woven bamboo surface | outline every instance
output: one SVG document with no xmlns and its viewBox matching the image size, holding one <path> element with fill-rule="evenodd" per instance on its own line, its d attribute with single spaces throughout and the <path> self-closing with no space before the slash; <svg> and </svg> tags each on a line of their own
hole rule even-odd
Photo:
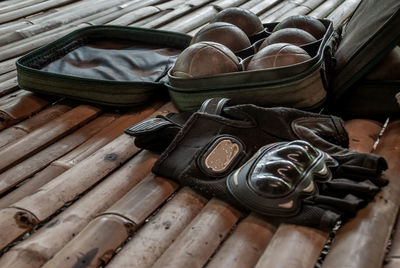
<svg viewBox="0 0 400 268">
<path fill-rule="evenodd" d="M 361 0 L 222 0 L 218 1 L 198 0 L 177 0 L 167 1 L 145 0 L 7 0 L 0 2 L 0 247 L 0 267 L 181 267 L 305 267 L 400 267 L 400 226 L 396 221 L 400 203 L 400 121 L 391 121 L 386 125 L 371 120 L 357 119 L 346 122 L 352 148 L 364 152 L 372 152 L 385 156 L 389 163 L 389 169 L 384 176 L 392 182 L 377 197 L 352 220 L 333 235 L 310 228 L 285 224 L 274 226 L 253 214 L 245 215 L 229 205 L 217 199 L 208 200 L 192 190 L 167 179 L 155 176 L 149 172 L 158 155 L 135 148 L 132 137 L 122 133 L 125 128 L 144 119 L 177 110 L 169 103 L 154 102 L 140 109 L 118 112 L 64 99 L 38 96 L 19 88 L 16 79 L 15 62 L 20 56 L 69 32 L 88 25 L 113 24 L 157 28 L 194 34 L 222 9 L 237 6 L 251 10 L 265 22 L 279 21 L 293 14 L 307 14 L 320 18 L 329 18 L 337 26 L 343 24 Z"/>
</svg>

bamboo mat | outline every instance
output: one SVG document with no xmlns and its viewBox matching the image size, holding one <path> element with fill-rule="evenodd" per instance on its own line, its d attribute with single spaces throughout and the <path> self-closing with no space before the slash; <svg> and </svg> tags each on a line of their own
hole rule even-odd
<svg viewBox="0 0 400 268">
<path fill-rule="evenodd" d="M 174 182 L 151 174 L 150 170 L 158 155 L 135 148 L 132 137 L 122 133 L 125 128 L 144 119 L 177 110 L 169 103 L 154 102 L 141 109 L 119 113 L 69 100 L 39 96 L 18 88 L 14 63 L 22 55 L 81 27 L 105 24 L 128 25 L 169 30 L 194 34 L 221 10 L 236 6 L 248 9 L 255 13 L 265 22 L 279 21 L 294 14 L 305 14 L 332 20 L 335 26 L 343 25 L 361 0 L 222 0 L 218 1 L 198 0 L 175 0 L 169 1 L 139 0 L 6 0 L 0 3 L 0 242 L 0 267 L 193 267 L 363 267 L 399 267 L 400 245 L 400 226 L 396 222 L 399 207 L 400 186 L 398 178 L 400 171 L 400 121 L 394 121 L 384 126 L 377 121 L 357 119 L 346 122 L 352 148 L 364 152 L 372 152 L 385 156 L 391 168 L 384 174 L 392 183 L 352 220 L 333 234 L 305 227 L 283 224 L 275 226 L 252 214 L 245 215 L 229 205 L 217 199 L 208 200 L 186 187 L 181 187 Z"/>
</svg>

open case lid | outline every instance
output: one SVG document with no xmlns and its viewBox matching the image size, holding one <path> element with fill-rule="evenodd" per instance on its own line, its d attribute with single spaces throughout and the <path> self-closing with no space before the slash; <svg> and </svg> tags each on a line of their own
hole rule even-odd
<svg viewBox="0 0 400 268">
<path fill-rule="evenodd" d="M 330 91 L 331 96 L 329 97 L 332 103 L 336 102 L 345 92 L 349 88 L 357 81 L 364 76 L 384 57 L 400 42 L 400 0 L 362 0 L 360 4 L 347 24 L 341 41 L 335 53 L 336 63 L 333 80 L 331 84 Z"/>
<path fill-rule="evenodd" d="M 166 90 L 164 84 L 167 78 L 167 72 L 183 49 L 189 45 L 192 36 L 180 33 L 142 28 L 107 25 L 101 26 L 90 26 L 76 30 L 52 42 L 21 57 L 17 62 L 18 82 L 20 87 L 34 92 L 62 96 L 104 105 L 120 107 L 127 106 L 141 105 L 158 96 L 165 95 Z"/>
</svg>

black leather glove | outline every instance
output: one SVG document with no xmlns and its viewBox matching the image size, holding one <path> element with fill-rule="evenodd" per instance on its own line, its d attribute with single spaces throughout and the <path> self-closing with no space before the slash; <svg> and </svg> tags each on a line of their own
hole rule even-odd
<svg viewBox="0 0 400 268">
<path fill-rule="evenodd" d="M 383 158 L 379 158 L 376 168 L 372 174 L 370 166 L 364 162 L 364 167 L 358 159 L 367 157 L 369 155 L 355 153 L 348 157 L 347 161 L 354 161 L 356 165 L 346 166 L 322 151 L 315 148 L 305 141 L 298 140 L 290 142 L 281 142 L 263 147 L 243 165 L 228 175 L 226 182 L 228 190 L 242 206 L 261 215 L 267 216 L 270 221 L 292 223 L 326 229 L 332 228 L 339 219 L 344 220 L 355 215 L 356 211 L 366 205 L 387 181 L 379 178 L 380 172 L 387 167 Z M 343 168 L 346 168 L 345 177 L 339 177 Z"/>
<path fill-rule="evenodd" d="M 361 154 L 347 149 L 348 143 L 348 136 L 341 119 L 337 117 L 312 113 L 289 108 L 263 108 L 253 105 L 245 105 L 227 106 L 225 99 L 206 102 L 199 112 L 194 113 L 186 122 L 173 139 L 153 167 L 153 173 L 178 181 L 180 184 L 189 186 L 209 197 L 215 196 L 240 207 L 244 207 L 227 189 L 226 180 L 227 176 L 244 164 L 262 147 L 269 144 L 285 141 L 305 140 L 315 147 L 329 154 L 339 162 L 338 168 L 332 168 L 339 176 L 335 183 L 330 182 L 324 185 L 326 191 L 331 191 L 334 187 L 347 189 L 346 184 L 348 179 L 355 180 L 358 176 L 361 184 L 365 183 L 372 187 L 372 192 L 363 187 L 361 191 L 365 191 L 367 196 L 376 190 L 369 182 L 364 182 L 362 171 L 372 175 L 370 180 L 380 182 L 379 176 L 386 163 L 381 157 L 371 154 Z M 136 129 L 136 139 L 140 138 L 139 134 L 152 136 L 147 127 Z M 162 128 L 158 128 L 153 136 L 157 139 L 163 132 Z M 315 226 L 325 226 L 314 222 L 307 225 Z M 298 224 L 304 220 L 294 221 Z M 303 217 L 304 213 L 296 216 Z M 312 214 L 316 210 L 309 210 Z M 309 209 L 306 205 L 304 211 Z M 333 191 L 336 196 L 338 191 Z M 145 148 L 150 148 L 147 144 Z M 330 184 L 334 185 L 327 188 Z"/>
</svg>

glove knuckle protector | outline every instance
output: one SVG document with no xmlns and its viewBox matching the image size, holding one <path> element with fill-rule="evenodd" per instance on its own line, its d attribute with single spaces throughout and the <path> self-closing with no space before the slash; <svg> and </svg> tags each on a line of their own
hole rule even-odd
<svg viewBox="0 0 400 268">
<path fill-rule="evenodd" d="M 242 166 L 227 177 L 227 186 L 231 194 L 245 207 L 262 215 L 283 217 L 292 216 L 300 212 L 303 198 L 320 193 L 316 181 L 325 182 L 331 180 L 332 175 L 326 165 L 333 166 L 338 164 L 329 155 L 313 147 L 308 142 L 297 140 L 299 141 L 277 143 L 263 147 L 248 161 Z"/>
</svg>

